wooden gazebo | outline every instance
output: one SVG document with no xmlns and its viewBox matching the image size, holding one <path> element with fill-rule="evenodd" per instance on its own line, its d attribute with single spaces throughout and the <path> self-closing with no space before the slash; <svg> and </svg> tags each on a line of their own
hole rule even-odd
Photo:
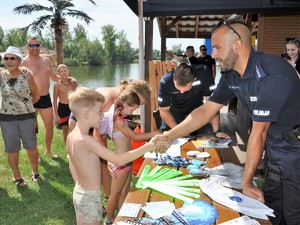
<svg viewBox="0 0 300 225">
<path fill-rule="evenodd" d="M 161 62 L 165 61 L 166 53 L 166 38 L 210 38 L 212 29 L 220 20 L 229 18 L 242 20 L 252 29 L 253 37 L 253 46 L 255 43 L 257 51 L 262 51 L 278 55 L 284 51 L 285 37 L 300 37 L 300 0 L 255 0 L 251 1 L 229 0 L 211 0 L 209 1 L 199 0 L 123 0 L 138 17 L 138 11 L 139 1 L 143 1 L 143 15 L 145 23 L 145 80 L 149 81 L 154 79 L 155 74 L 149 66 L 153 58 L 153 22 L 155 18 L 158 25 L 161 38 Z M 152 125 L 151 126 L 153 103 L 146 105 L 145 115 L 145 130 L 150 132 Z M 242 113 L 239 118 L 243 120 L 246 118 Z"/>
</svg>

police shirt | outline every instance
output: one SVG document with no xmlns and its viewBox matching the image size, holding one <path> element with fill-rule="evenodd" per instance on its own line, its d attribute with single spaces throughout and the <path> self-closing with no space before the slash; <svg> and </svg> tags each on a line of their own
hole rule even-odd
<svg viewBox="0 0 300 225">
<path fill-rule="evenodd" d="M 185 119 L 187 115 L 191 113 L 194 109 L 203 104 L 203 96 L 210 96 L 211 92 L 208 85 L 206 85 L 204 77 L 206 77 L 209 72 L 208 68 L 202 65 L 197 65 L 197 69 L 194 71 L 195 75 L 195 79 L 192 86 L 191 90 L 184 93 L 180 93 L 175 87 L 173 79 L 173 71 L 166 74 L 161 78 L 159 87 L 158 92 L 158 105 L 161 107 L 170 107 L 170 111 L 177 123 L 181 122 Z"/>
<path fill-rule="evenodd" d="M 294 69 L 283 58 L 262 53 L 256 52 L 252 49 L 246 69 L 242 79 L 236 71 L 223 72 L 219 83 L 213 94 L 209 100 L 220 104 L 227 105 L 230 99 L 235 96 L 239 99 L 253 121 L 262 122 L 271 122 L 268 132 L 273 135 L 282 134 L 292 129 L 296 126 L 300 124 L 300 81 Z"/>
</svg>

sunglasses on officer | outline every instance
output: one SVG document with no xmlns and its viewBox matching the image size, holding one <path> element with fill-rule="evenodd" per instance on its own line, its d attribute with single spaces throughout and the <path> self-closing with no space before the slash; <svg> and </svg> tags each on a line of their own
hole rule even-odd
<svg viewBox="0 0 300 225">
<path fill-rule="evenodd" d="M 238 36 L 240 41 L 242 41 L 242 39 L 239 33 L 229 24 L 224 20 L 221 20 L 216 26 L 216 28 L 218 28 L 223 25 L 225 25 L 228 29 L 229 27 L 229 31 L 230 30 Z"/>
</svg>

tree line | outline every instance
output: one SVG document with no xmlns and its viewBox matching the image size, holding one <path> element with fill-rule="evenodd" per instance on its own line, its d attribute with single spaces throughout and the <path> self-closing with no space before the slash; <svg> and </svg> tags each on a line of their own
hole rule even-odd
<svg viewBox="0 0 300 225">
<path fill-rule="evenodd" d="M 71 65 L 78 65 L 82 64 L 93 65 L 101 65 L 113 63 L 131 63 L 138 60 L 138 49 L 132 48 L 132 44 L 127 40 L 125 32 L 123 30 L 119 31 L 112 25 L 108 24 L 101 27 L 102 40 L 97 39 L 93 40 L 89 40 L 87 31 L 83 25 L 77 24 L 70 32 L 67 28 L 64 32 L 63 53 L 64 63 Z M 20 47 L 24 46 L 31 35 L 19 28 L 15 28 L 5 31 L 0 25 L 0 51 L 2 52 L 6 50 L 8 46 L 13 46 Z M 44 32 L 36 35 L 41 42 L 42 46 L 51 50 L 55 50 L 55 44 L 54 35 L 52 29 L 49 27 L 48 29 L 44 29 Z"/>
</svg>

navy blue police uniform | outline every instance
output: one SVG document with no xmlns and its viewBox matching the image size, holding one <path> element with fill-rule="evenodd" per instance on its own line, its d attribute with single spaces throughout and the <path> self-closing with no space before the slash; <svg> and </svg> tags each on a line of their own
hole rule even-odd
<svg viewBox="0 0 300 225">
<path fill-rule="evenodd" d="M 209 68 L 204 65 L 196 65 L 192 66 L 195 77 L 192 87 L 189 91 L 182 93 L 176 89 L 173 79 L 174 70 L 166 74 L 161 78 L 158 91 L 158 103 L 159 107 L 170 107 L 170 112 L 178 124 L 184 120 L 194 109 L 202 105 L 204 96 L 210 96 L 212 92 L 206 82 L 206 78 L 209 73 Z M 165 124 L 163 120 L 160 129 L 161 131 L 165 131 L 171 129 Z M 207 127 L 198 130 L 200 131 L 195 133 L 202 133 L 207 131 Z"/>
<path fill-rule="evenodd" d="M 266 204 L 275 211 L 276 218 L 270 218 L 273 225 L 282 224 L 300 224 L 300 143 L 299 139 L 300 111 L 300 81 L 294 69 L 283 58 L 260 53 L 252 50 L 249 59 L 245 72 L 242 77 L 235 71 L 223 73 L 217 87 L 209 100 L 220 104 L 227 105 L 230 99 L 235 96 L 240 100 L 245 109 L 253 121 L 262 122 L 270 122 L 265 148 L 266 168 L 266 174 L 263 188 Z"/>
<path fill-rule="evenodd" d="M 215 65 L 216 64 L 215 59 L 214 59 L 209 55 L 207 55 L 203 57 L 201 56 L 200 55 L 197 59 L 199 64 L 203 64 L 209 67 L 211 71 L 210 77 L 206 78 L 209 79 L 209 85 L 211 86 L 215 85 L 215 83 L 212 70 L 213 65 Z"/>
</svg>

